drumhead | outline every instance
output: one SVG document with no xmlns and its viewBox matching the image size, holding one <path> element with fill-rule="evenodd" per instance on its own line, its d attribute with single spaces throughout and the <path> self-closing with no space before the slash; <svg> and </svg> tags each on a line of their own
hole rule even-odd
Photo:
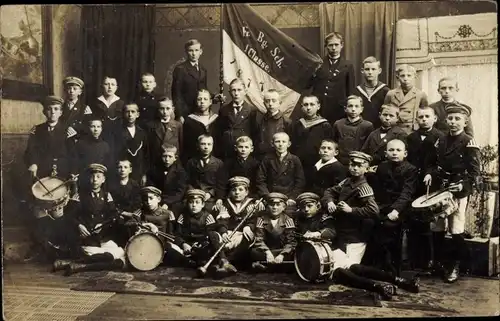
<svg viewBox="0 0 500 321">
<path fill-rule="evenodd" d="M 61 185 L 65 182 L 59 178 L 53 177 L 46 177 L 41 179 L 33 184 L 32 189 L 33 196 L 37 199 L 41 201 L 45 201 L 50 202 L 62 199 L 68 194 L 68 189 L 67 185 Z M 49 195 L 47 189 L 52 192 Z M 56 188 L 57 190 L 51 191 Z"/>
<path fill-rule="evenodd" d="M 446 191 L 447 192 L 435 192 L 428 195 L 430 196 L 424 195 L 419 197 L 412 202 L 412 207 L 417 209 L 418 208 L 424 208 L 432 206 L 440 203 L 444 200 L 452 197 L 452 195 L 450 192 Z"/>
<path fill-rule="evenodd" d="M 152 233 L 147 232 L 135 235 L 130 238 L 126 246 L 125 251 L 127 259 L 132 267 L 140 271 L 149 271 L 154 269 L 161 264 L 165 252 L 163 244 L 158 236 Z"/>
<path fill-rule="evenodd" d="M 321 265 L 319 258 L 313 243 L 307 242 L 302 242 L 297 245 L 295 253 L 295 260 L 294 260 L 296 271 L 300 278 L 308 282 L 314 282 L 319 279 L 320 275 Z"/>
</svg>

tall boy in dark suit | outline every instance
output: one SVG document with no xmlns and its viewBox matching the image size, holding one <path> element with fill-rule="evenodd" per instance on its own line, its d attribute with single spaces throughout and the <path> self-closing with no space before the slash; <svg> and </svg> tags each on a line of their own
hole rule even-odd
<svg viewBox="0 0 500 321">
<path fill-rule="evenodd" d="M 196 105 L 197 94 L 200 89 L 207 88 L 207 72 L 205 68 L 199 64 L 199 59 L 203 52 L 201 43 L 196 39 L 191 39 L 185 43 L 184 47 L 186 52 L 187 60 L 184 62 L 176 66 L 173 72 L 172 92 L 172 96 L 177 112 L 176 118 L 182 121 L 188 115 L 194 112 Z"/>
<path fill-rule="evenodd" d="M 159 96 L 155 91 L 157 85 L 154 74 L 149 73 L 145 73 L 141 75 L 140 82 L 140 88 L 139 92 L 134 100 L 139 107 L 140 117 L 138 120 L 138 125 L 145 129 L 148 123 L 152 121 L 156 118 L 157 114 L 157 103 Z"/>
</svg>

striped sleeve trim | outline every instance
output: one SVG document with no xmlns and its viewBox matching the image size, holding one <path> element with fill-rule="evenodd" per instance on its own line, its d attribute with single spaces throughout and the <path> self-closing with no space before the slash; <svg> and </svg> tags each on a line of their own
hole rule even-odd
<svg viewBox="0 0 500 321">
<path fill-rule="evenodd" d="M 206 225 L 210 225 L 215 223 L 215 221 L 212 215 L 210 214 L 209 214 L 206 219 Z"/>
<path fill-rule="evenodd" d="M 321 218 L 322 223 L 323 222 L 329 219 L 332 219 L 332 217 L 326 214 L 323 214 Z"/>
<path fill-rule="evenodd" d="M 71 200 L 75 201 L 80 202 L 80 198 L 78 193 L 75 193 L 71 198 Z"/>
<path fill-rule="evenodd" d="M 107 193 L 107 202 L 113 202 L 113 199 L 110 193 Z"/>
<path fill-rule="evenodd" d="M 466 146 L 466 147 L 471 148 L 478 148 L 479 150 L 479 147 L 476 142 L 474 138 L 471 138 L 467 145 Z"/>
<path fill-rule="evenodd" d="M 182 225 L 184 220 L 182 213 L 181 216 L 180 214 L 177 220 L 177 223 Z"/>
<path fill-rule="evenodd" d="M 33 126 L 29 132 L 29 134 L 33 135 L 36 134 L 36 126 L 34 126 L 34 128 Z"/>
<path fill-rule="evenodd" d="M 287 218 L 285 222 L 285 228 L 295 228 L 295 225 L 293 219 L 289 218 Z"/>
<path fill-rule="evenodd" d="M 68 127 L 67 132 L 67 137 L 69 138 L 75 136 L 77 133 L 73 127 Z"/>
<path fill-rule="evenodd" d="M 373 189 L 368 185 L 364 185 L 358 188 L 359 192 L 359 196 L 362 197 L 366 197 L 375 195 L 374 194 Z"/>
<path fill-rule="evenodd" d="M 258 228 L 262 228 L 264 227 L 264 223 L 263 219 L 259 217 L 257 220 L 256 227 Z"/>
<path fill-rule="evenodd" d="M 84 112 L 85 116 L 86 115 L 92 114 L 92 111 L 90 107 L 88 106 L 86 106 Z"/>
</svg>

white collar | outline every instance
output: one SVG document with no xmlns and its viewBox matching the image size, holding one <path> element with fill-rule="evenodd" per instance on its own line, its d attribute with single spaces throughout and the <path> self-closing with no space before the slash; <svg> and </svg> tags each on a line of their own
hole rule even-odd
<svg viewBox="0 0 500 321">
<path fill-rule="evenodd" d="M 285 158 L 287 156 L 288 152 L 288 151 L 285 152 L 280 154 L 276 153 L 277 156 L 280 160 Z"/>
<path fill-rule="evenodd" d="M 199 67 L 199 61 L 193 62 L 189 61 L 189 62 L 193 67 L 198 65 Z"/>
<path fill-rule="evenodd" d="M 206 127 L 207 127 L 211 124 L 217 119 L 218 115 L 219 114 L 212 114 L 207 116 L 209 116 L 207 120 L 205 117 L 204 117 L 194 114 L 189 114 L 188 117 L 201 123 Z"/>
<path fill-rule="evenodd" d="M 115 102 L 121 99 L 120 98 L 120 97 L 116 95 L 115 94 L 109 103 L 103 95 L 102 95 L 97 98 L 97 99 L 105 104 L 108 108 Z"/>
<path fill-rule="evenodd" d="M 316 169 L 318 170 L 327 165 L 332 164 L 338 161 L 335 156 L 333 158 L 323 163 L 321 159 L 315 164 Z"/>
</svg>

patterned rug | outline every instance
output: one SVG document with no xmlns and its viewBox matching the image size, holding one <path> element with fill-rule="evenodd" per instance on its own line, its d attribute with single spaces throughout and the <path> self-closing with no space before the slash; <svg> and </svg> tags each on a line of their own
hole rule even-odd
<svg viewBox="0 0 500 321">
<path fill-rule="evenodd" d="M 267 273 L 251 274 L 243 272 L 220 279 L 204 278 L 197 278 L 195 270 L 176 267 L 159 267 L 153 271 L 143 272 L 84 272 L 86 281 L 72 288 L 72 290 L 83 291 L 106 291 L 119 293 L 150 294 L 173 296 L 199 297 L 203 298 L 245 300 L 275 302 L 287 302 L 340 305 L 381 307 L 382 305 L 378 296 L 367 291 L 345 287 L 340 285 L 307 283 L 299 279 L 296 274 L 274 273 Z"/>
</svg>

